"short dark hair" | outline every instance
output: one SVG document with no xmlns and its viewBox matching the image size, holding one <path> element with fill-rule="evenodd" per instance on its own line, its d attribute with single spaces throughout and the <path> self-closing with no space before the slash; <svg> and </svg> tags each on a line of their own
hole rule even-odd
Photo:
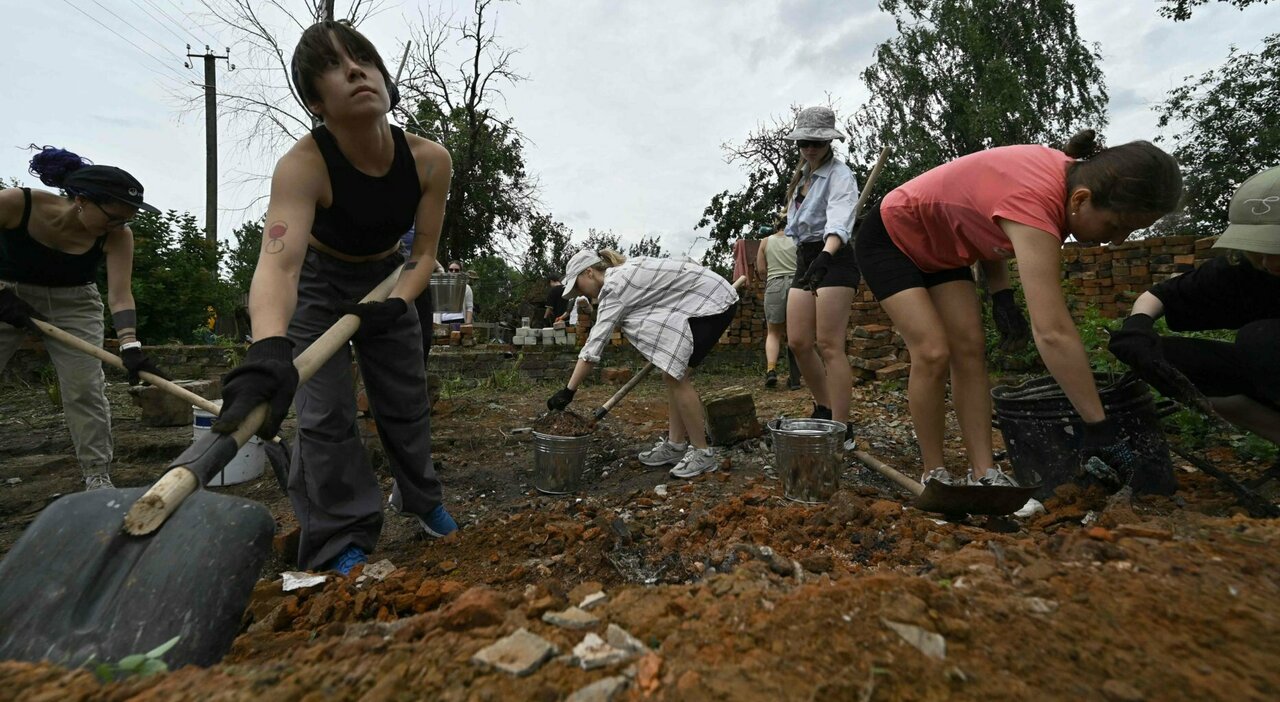
<svg viewBox="0 0 1280 702">
<path fill-rule="evenodd" d="M 1067 181 L 1068 197 L 1078 186 L 1090 189 L 1092 202 L 1099 207 L 1121 213 L 1149 213 L 1166 214 L 1178 209 L 1183 191 L 1183 180 L 1178 163 L 1172 156 L 1147 141 L 1136 141 L 1109 148 L 1097 144 L 1095 131 L 1087 128 L 1074 135 L 1063 149 L 1067 155 L 1081 160 L 1069 166 Z"/>
<path fill-rule="evenodd" d="M 330 38 L 331 33 L 352 58 L 375 65 L 390 88 L 392 81 L 386 66 L 372 43 L 345 20 L 333 21 L 327 20 L 313 24 L 304 31 L 295 49 L 291 64 L 293 81 L 300 97 L 307 106 L 321 101 L 314 87 L 314 80 L 331 64 L 338 61 L 339 57 Z"/>
</svg>

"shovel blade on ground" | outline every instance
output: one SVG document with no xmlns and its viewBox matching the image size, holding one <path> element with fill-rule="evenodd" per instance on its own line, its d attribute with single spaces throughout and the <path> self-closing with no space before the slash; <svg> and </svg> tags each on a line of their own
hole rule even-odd
<svg viewBox="0 0 1280 702">
<path fill-rule="evenodd" d="M 975 485 L 950 485 L 937 480 L 930 480 L 925 484 L 923 492 L 914 500 L 914 506 L 920 510 L 948 515 L 990 515 L 997 516 L 1011 514 L 1022 508 L 1038 489 L 1039 485 L 1023 487 Z"/>
<path fill-rule="evenodd" d="M 131 654 L 146 653 L 176 636 L 179 642 L 161 658 L 173 669 L 189 664 L 207 666 L 217 663 L 230 648 L 262 566 L 269 554 L 275 522 L 266 507 L 249 500 L 200 491 L 190 496 L 158 532 L 140 538 L 121 532 L 123 517 L 145 488 L 96 490 L 63 497 L 49 505 L 19 539 L 0 564 L 0 659 L 35 661 L 45 660 L 76 667 L 90 660 L 113 663 Z"/>
</svg>

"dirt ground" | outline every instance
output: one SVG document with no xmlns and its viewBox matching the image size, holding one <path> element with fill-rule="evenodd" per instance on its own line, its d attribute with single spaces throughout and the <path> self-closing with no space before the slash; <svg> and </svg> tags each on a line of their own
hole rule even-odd
<svg viewBox="0 0 1280 702">
<path fill-rule="evenodd" d="M 279 573 L 291 567 L 279 554 L 267 564 L 232 651 L 220 665 L 102 684 L 89 670 L 0 661 L 0 697 L 21 700 L 562 700 L 594 683 L 617 685 L 616 695 L 579 693 L 575 700 L 1267 700 L 1280 698 L 1280 520 L 1251 519 L 1218 484 L 1181 461 L 1175 463 L 1180 489 L 1174 496 L 1119 499 L 1069 485 L 1047 502 L 1048 512 L 1025 521 L 982 518 L 953 523 L 908 507 L 905 493 L 846 458 L 838 492 L 826 504 L 806 505 L 784 500 L 769 446 L 759 438 L 727 450 L 720 471 L 685 482 L 639 464 L 634 456 L 665 431 L 665 408 L 658 383 L 649 380 L 616 408 L 594 433 L 584 486 L 576 495 L 544 496 L 532 488 L 532 446 L 510 430 L 530 426 L 555 388 L 475 389 L 441 401 L 433 418 L 434 449 L 449 508 L 463 529 L 444 541 L 422 540 L 414 522 L 388 513 L 374 562 L 387 558 L 397 568 L 381 581 L 357 572 L 308 589 L 283 592 Z M 9 388 L 0 397 L 0 552 L 6 552 L 44 505 L 80 487 L 62 418 L 39 388 Z M 119 487 L 146 485 L 191 441 L 191 428 L 144 428 L 122 385 L 112 385 Z M 856 387 L 853 405 L 860 446 L 887 463 L 919 472 L 904 395 L 897 383 Z M 471 662 L 474 654 L 522 627 L 556 645 L 560 655 L 521 678 Z M 808 414 L 807 391 L 765 390 L 756 378 L 710 375 L 696 382 L 704 390 L 744 384 L 753 389 L 759 419 Z M 569 655 L 589 632 L 604 636 L 610 624 L 623 628 L 648 650 L 588 671 Z M 268 470 L 260 480 L 222 490 L 267 504 L 282 535 L 294 527 L 289 505 Z M 573 630 L 542 620 L 600 590 L 605 594 L 586 629 Z M 1204 456 L 1240 479 L 1255 478 L 1267 468 L 1219 447 Z M 613 387 L 590 386 L 579 393 L 572 408 L 585 415 L 612 394 Z M 959 472 L 958 438 L 948 454 Z"/>
</svg>

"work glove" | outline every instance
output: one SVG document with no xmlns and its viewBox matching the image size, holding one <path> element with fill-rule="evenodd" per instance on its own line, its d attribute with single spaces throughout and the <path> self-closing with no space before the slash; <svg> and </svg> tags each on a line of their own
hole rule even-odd
<svg viewBox="0 0 1280 702">
<path fill-rule="evenodd" d="M 336 310 L 340 315 L 354 314 L 361 318 L 360 332 L 362 336 L 374 336 L 389 329 L 392 325 L 408 311 L 408 304 L 402 299 L 393 297 L 381 302 L 362 303 L 341 301 L 337 303 Z"/>
<path fill-rule="evenodd" d="M 250 346 L 243 361 L 222 378 L 223 409 L 212 426 L 213 432 L 232 433 L 256 406 L 265 402 L 269 405 L 268 416 L 256 435 L 270 442 L 277 433 L 291 406 L 299 381 L 299 375 L 293 363 L 292 355 L 293 343 L 282 335 L 259 340 Z"/>
<path fill-rule="evenodd" d="M 833 255 L 825 250 L 820 252 L 811 263 L 801 281 L 805 289 L 810 290 L 816 293 L 819 285 L 825 277 L 833 262 Z"/>
<path fill-rule="evenodd" d="M 577 391 L 566 387 L 557 392 L 547 400 L 547 407 L 553 411 L 562 411 L 571 403 Z"/>
<path fill-rule="evenodd" d="M 2 288 L 0 292 L 0 322 L 4 322 L 19 328 L 26 328 L 39 335 L 40 331 L 31 320 L 38 319 L 46 322 L 45 317 L 38 312 L 28 303 L 20 298 L 12 288 Z"/>
<path fill-rule="evenodd" d="M 1000 336 L 999 350 L 1006 353 L 1019 351 L 1026 347 L 1031 338 L 1031 329 L 1021 309 L 1017 304 L 1012 289 L 1005 289 L 992 294 L 992 314 L 994 322 Z"/>
<path fill-rule="evenodd" d="M 121 351 L 121 357 L 128 374 L 129 384 L 138 385 L 143 382 L 139 374 L 144 371 L 168 380 L 172 379 L 157 367 L 144 353 L 139 345 Z"/>
<path fill-rule="evenodd" d="M 1085 425 L 1083 434 L 1082 465 L 1084 472 L 1098 480 L 1111 490 L 1117 490 L 1129 483 L 1138 468 L 1138 459 L 1116 422 L 1111 417 L 1099 422 Z"/>
<path fill-rule="evenodd" d="M 1116 358 L 1130 367 L 1141 375 L 1143 370 L 1148 368 L 1158 361 L 1164 359 L 1160 347 L 1160 337 L 1154 329 L 1155 318 L 1145 314 L 1133 314 L 1126 318 L 1121 329 L 1112 334 L 1108 346 L 1109 350 Z"/>
</svg>

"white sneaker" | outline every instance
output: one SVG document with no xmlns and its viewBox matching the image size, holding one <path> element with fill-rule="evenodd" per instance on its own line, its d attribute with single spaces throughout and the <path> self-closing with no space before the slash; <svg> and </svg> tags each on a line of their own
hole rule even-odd
<svg viewBox="0 0 1280 702">
<path fill-rule="evenodd" d="M 1014 478 L 998 468 L 990 468 L 986 470 L 984 475 L 975 482 L 971 481 L 972 484 L 989 486 L 998 486 L 1021 487 Z"/>
<path fill-rule="evenodd" d="M 719 457 L 712 448 L 701 449 L 689 447 L 682 460 L 668 472 L 672 477 L 685 479 L 695 477 L 705 472 L 713 472 L 719 468 Z"/>
<path fill-rule="evenodd" d="M 84 490 L 89 491 L 101 489 L 110 489 L 114 487 L 108 474 L 96 474 L 85 476 L 84 481 L 86 486 Z"/>
<path fill-rule="evenodd" d="M 680 462 L 684 457 L 689 448 L 688 444 L 676 444 L 669 441 L 666 436 L 657 441 L 652 449 L 640 452 L 637 459 L 643 464 L 650 466 L 660 466 L 674 464 Z"/>
<path fill-rule="evenodd" d="M 924 473 L 921 478 L 921 484 L 926 485 L 931 480 L 936 480 L 947 485 L 952 485 L 953 479 L 945 467 L 938 467 Z"/>
</svg>

